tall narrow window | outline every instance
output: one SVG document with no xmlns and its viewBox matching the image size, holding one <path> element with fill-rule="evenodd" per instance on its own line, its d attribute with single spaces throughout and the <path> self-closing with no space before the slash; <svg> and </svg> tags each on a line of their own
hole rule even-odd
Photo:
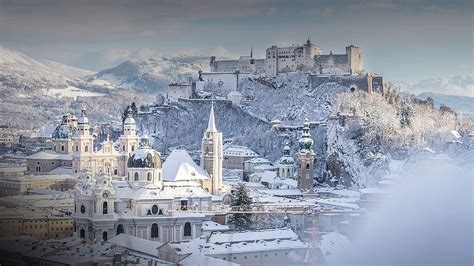
<svg viewBox="0 0 474 266">
<path fill-rule="evenodd" d="M 135 173 L 134 178 L 135 181 L 138 181 L 139 177 L 138 178 L 138 173 Z"/>
<path fill-rule="evenodd" d="M 191 224 L 188 222 L 186 222 L 184 228 L 184 234 L 185 238 L 187 236 L 191 236 Z"/>
<path fill-rule="evenodd" d="M 103 241 L 107 241 L 107 232 L 104 231 L 103 234 Z"/>
<path fill-rule="evenodd" d="M 158 225 L 155 223 L 153 223 L 151 229 L 151 238 L 158 238 L 159 236 Z"/>
<path fill-rule="evenodd" d="M 85 152 L 88 152 L 88 146 L 85 146 Z"/>
<path fill-rule="evenodd" d="M 80 238 L 84 239 L 85 237 L 85 231 L 86 230 L 82 229 L 80 231 Z"/>
<path fill-rule="evenodd" d="M 107 202 L 103 202 L 103 214 L 107 214 L 108 212 L 108 203 Z"/>
<path fill-rule="evenodd" d="M 118 235 L 124 233 L 124 228 L 122 224 L 119 224 L 117 227 L 116 234 Z"/>
<path fill-rule="evenodd" d="M 152 181 L 152 177 L 151 173 L 148 173 L 147 176 L 147 181 Z"/>
</svg>

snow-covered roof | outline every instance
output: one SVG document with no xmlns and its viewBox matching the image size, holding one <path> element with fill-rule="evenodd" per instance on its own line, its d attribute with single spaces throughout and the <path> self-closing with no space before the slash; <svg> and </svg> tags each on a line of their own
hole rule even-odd
<svg viewBox="0 0 474 266">
<path fill-rule="evenodd" d="M 44 150 L 46 151 L 41 151 L 31 155 L 27 157 L 27 159 L 38 160 L 67 160 L 72 161 L 72 155 L 70 154 L 61 154 L 54 151 L 48 150 Z"/>
<path fill-rule="evenodd" d="M 463 138 L 462 137 L 459 133 L 458 131 L 454 130 L 450 131 L 451 134 L 457 139 Z"/>
<path fill-rule="evenodd" d="M 333 261 L 333 258 L 339 257 L 340 258 L 346 254 L 347 250 L 351 250 L 352 244 L 349 239 L 345 236 L 337 232 L 333 232 L 321 236 L 319 247 L 327 263 Z"/>
<path fill-rule="evenodd" d="M 253 156 L 259 156 L 259 155 L 248 147 L 244 146 L 230 145 L 232 146 L 228 146 L 224 151 L 224 155 L 231 156 L 240 156 L 244 157 Z"/>
<path fill-rule="evenodd" d="M 186 150 L 173 150 L 166 160 L 163 164 L 162 170 L 163 174 L 163 180 L 168 181 L 189 180 L 204 179 L 208 179 L 209 177 L 206 171 L 196 164 L 189 155 Z"/>
<path fill-rule="evenodd" d="M 259 192 L 270 195 L 279 196 L 302 196 L 302 194 L 301 190 L 295 188 L 293 189 L 265 189 L 259 190 Z M 294 181 L 296 181 L 295 179 Z"/>
<path fill-rule="evenodd" d="M 259 181 L 269 183 L 273 183 L 277 177 L 277 173 L 274 171 L 264 171 L 261 180 Z"/>
<path fill-rule="evenodd" d="M 210 235 L 207 241 L 205 249 L 205 254 L 225 254 L 273 250 L 290 249 L 306 249 L 307 245 L 300 241 L 295 233 L 291 229 L 285 228 L 280 229 L 272 229 L 252 231 L 224 232 L 215 232 Z"/>
<path fill-rule="evenodd" d="M 245 161 L 246 163 L 261 164 L 271 164 L 271 162 L 267 159 L 260 157 L 256 157 L 258 158 L 253 158 L 246 161 Z"/>
<path fill-rule="evenodd" d="M 259 171 L 272 170 L 276 169 L 276 167 L 269 164 L 260 164 L 262 165 L 255 166 L 254 169 L 255 171 Z"/>
<path fill-rule="evenodd" d="M 148 240 L 126 234 L 120 234 L 107 241 L 109 243 L 142 253 L 154 256 L 158 256 L 158 247 L 163 244 L 160 242 Z"/>
<path fill-rule="evenodd" d="M 225 231 L 229 230 L 229 226 L 216 223 L 217 222 L 209 221 L 203 221 L 202 226 L 202 230 L 207 231 Z"/>
<path fill-rule="evenodd" d="M 55 168 L 49 172 L 47 173 L 50 174 L 63 174 L 72 175 L 73 173 L 72 167 L 66 166 L 60 166 Z"/>
</svg>

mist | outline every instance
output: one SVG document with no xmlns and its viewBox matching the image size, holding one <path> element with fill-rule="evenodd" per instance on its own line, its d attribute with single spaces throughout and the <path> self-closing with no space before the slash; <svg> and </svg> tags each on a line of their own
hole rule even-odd
<svg viewBox="0 0 474 266">
<path fill-rule="evenodd" d="M 352 249 L 344 252 L 344 256 L 337 257 L 328 265 L 473 265 L 473 259 L 473 168 L 473 164 L 460 168 L 446 162 L 428 161 L 413 168 L 402 183 L 393 188 L 381 204 L 367 214 L 366 220 L 360 229 L 356 231 L 353 241 Z"/>
</svg>

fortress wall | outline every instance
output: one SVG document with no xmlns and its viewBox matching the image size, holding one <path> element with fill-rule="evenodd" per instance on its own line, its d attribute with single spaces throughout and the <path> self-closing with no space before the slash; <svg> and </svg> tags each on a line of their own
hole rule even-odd
<svg viewBox="0 0 474 266">
<path fill-rule="evenodd" d="M 309 78 L 309 85 L 311 89 L 315 89 L 322 84 L 330 82 L 338 83 L 346 87 L 350 88 L 354 88 L 354 90 L 362 90 L 368 92 L 373 92 L 372 80 L 373 82 L 373 77 L 369 75 L 346 76 L 324 75 L 309 75 L 308 80 Z"/>
</svg>

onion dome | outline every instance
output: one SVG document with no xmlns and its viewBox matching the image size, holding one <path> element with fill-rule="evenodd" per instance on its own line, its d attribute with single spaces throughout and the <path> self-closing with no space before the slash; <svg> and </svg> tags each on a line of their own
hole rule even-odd
<svg viewBox="0 0 474 266">
<path fill-rule="evenodd" d="M 82 125 L 85 124 L 89 124 L 89 121 L 87 117 L 86 110 L 83 106 L 83 109 L 81 111 L 81 116 L 77 119 L 77 123 Z"/>
<path fill-rule="evenodd" d="M 312 152 L 312 147 L 314 142 L 309 131 L 310 127 L 308 126 L 310 125 L 307 119 L 305 119 L 305 121 L 303 125 L 303 132 L 302 136 L 299 140 L 300 152 Z"/>
<path fill-rule="evenodd" d="M 56 127 L 52 134 L 52 138 L 55 139 L 72 139 L 72 137 L 76 135 L 77 129 L 77 128 L 75 124 L 75 119 L 70 115 L 68 114 L 63 116 L 62 121 L 60 125 Z"/>
<path fill-rule="evenodd" d="M 131 153 L 127 164 L 129 168 L 161 168 L 161 158 L 160 153 L 153 149 L 149 144 L 149 139 L 146 135 L 140 139 L 140 143 L 139 147 L 135 151 Z"/>
<path fill-rule="evenodd" d="M 291 150 L 289 146 L 287 144 L 284 148 L 283 155 L 284 156 L 280 158 L 278 163 L 281 165 L 292 165 L 296 162 L 294 160 L 290 155 L 290 150 Z"/>
<path fill-rule="evenodd" d="M 128 105 L 126 112 L 125 110 L 126 118 L 124 121 L 124 125 L 136 125 L 136 122 L 132 115 L 133 115 L 133 111 L 130 105 Z"/>
</svg>

